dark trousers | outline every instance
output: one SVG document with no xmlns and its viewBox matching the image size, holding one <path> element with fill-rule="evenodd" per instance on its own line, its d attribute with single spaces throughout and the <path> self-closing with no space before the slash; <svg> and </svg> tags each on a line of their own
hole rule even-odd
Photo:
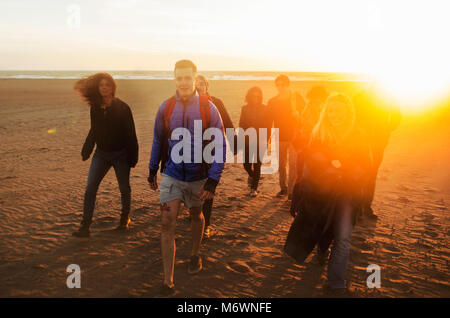
<svg viewBox="0 0 450 318">
<path fill-rule="evenodd" d="M 331 250 L 330 260 L 328 266 L 328 285 L 332 288 L 346 288 L 346 282 L 345 277 L 349 258 L 351 237 L 354 224 L 354 207 L 348 200 L 339 200 L 336 204 L 333 219 L 327 231 L 322 236 L 318 244 L 318 249 L 319 253 L 322 253 L 328 249 L 333 241 L 333 244 Z"/>
<path fill-rule="evenodd" d="M 122 206 L 121 217 L 124 218 L 128 217 L 130 210 L 131 199 L 130 174 L 130 168 L 127 161 L 126 153 L 125 151 L 111 152 L 105 152 L 98 149 L 95 152 L 91 162 L 84 199 L 83 222 L 88 226 L 92 221 L 93 213 L 95 205 L 97 191 L 100 184 L 104 177 L 111 167 L 113 167 L 115 172 L 121 194 L 121 200 Z"/>
<path fill-rule="evenodd" d="M 252 179 L 251 188 L 253 190 L 257 190 L 259 183 L 261 172 L 261 163 L 257 162 L 259 163 L 244 163 L 244 168 L 248 174 Z"/>
<path fill-rule="evenodd" d="M 351 235 L 353 228 L 353 206 L 347 202 L 339 202 L 336 208 L 335 214 L 335 219 L 332 225 L 333 227 L 333 244 L 331 250 L 330 260 L 328 266 L 328 285 L 332 288 L 346 288 L 346 283 L 345 276 L 349 259 Z"/>
<path fill-rule="evenodd" d="M 364 204 L 366 208 L 370 207 L 373 201 L 376 187 L 376 183 L 378 171 L 382 162 L 384 155 L 385 146 L 380 146 L 376 147 L 373 147 L 373 163 L 369 173 L 368 181 L 364 189 Z"/>
<path fill-rule="evenodd" d="M 257 143 L 256 148 L 257 152 L 253 154 L 250 154 L 250 144 L 248 139 L 246 139 L 245 148 L 245 161 L 243 165 L 245 170 L 252 179 L 251 189 L 256 191 L 259 183 L 261 171 L 261 164 L 262 158 L 260 158 L 259 153 L 259 142 Z"/>
</svg>

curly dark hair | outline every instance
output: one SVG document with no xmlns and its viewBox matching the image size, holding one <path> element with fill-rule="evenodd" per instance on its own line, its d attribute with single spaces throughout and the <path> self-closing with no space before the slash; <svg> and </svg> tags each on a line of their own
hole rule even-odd
<svg viewBox="0 0 450 318">
<path fill-rule="evenodd" d="M 112 93 L 114 98 L 117 86 L 115 81 L 111 75 L 107 73 L 97 73 L 88 77 L 78 80 L 74 86 L 74 90 L 81 96 L 84 101 L 88 103 L 91 107 L 100 106 L 102 102 L 102 97 L 99 92 L 99 85 L 101 80 L 105 79 L 111 83 L 113 92 Z"/>
</svg>

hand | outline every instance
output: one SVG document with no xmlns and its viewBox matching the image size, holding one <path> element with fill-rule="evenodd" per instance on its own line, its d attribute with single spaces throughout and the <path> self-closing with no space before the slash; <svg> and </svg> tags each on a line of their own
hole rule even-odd
<svg viewBox="0 0 450 318">
<path fill-rule="evenodd" d="M 159 189 L 158 188 L 157 177 L 157 175 L 152 176 L 154 177 L 149 177 L 148 181 L 149 183 L 150 189 L 155 190 Z"/>
<path fill-rule="evenodd" d="M 138 162 L 128 162 L 129 167 L 131 168 L 135 168 L 135 167 L 137 163 Z"/>
<path fill-rule="evenodd" d="M 214 197 L 214 193 L 204 190 L 204 186 L 203 185 L 198 193 L 199 197 L 200 195 L 200 200 L 203 201 L 211 199 Z"/>
<path fill-rule="evenodd" d="M 292 201 L 291 200 L 290 212 L 291 216 L 295 218 L 298 213 L 300 209 L 301 191 L 301 187 L 300 183 L 296 183 L 293 190 Z"/>
</svg>

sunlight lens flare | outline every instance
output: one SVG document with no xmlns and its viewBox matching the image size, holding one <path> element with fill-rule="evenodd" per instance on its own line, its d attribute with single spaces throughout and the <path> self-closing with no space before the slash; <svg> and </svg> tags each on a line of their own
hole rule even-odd
<svg viewBox="0 0 450 318">
<path fill-rule="evenodd" d="M 433 108 L 440 99 L 444 98 L 449 94 L 450 84 L 450 79 L 446 73 L 441 70 L 437 69 L 408 71 L 404 71 L 396 69 L 395 71 L 386 71 L 376 74 L 374 80 L 374 84 L 378 90 L 387 98 L 396 102 L 403 112 L 418 113 L 425 112 Z"/>
</svg>

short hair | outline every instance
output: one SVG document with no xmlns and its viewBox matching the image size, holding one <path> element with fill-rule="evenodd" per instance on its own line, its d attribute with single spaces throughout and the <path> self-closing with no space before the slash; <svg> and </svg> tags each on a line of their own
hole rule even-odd
<svg viewBox="0 0 450 318">
<path fill-rule="evenodd" d="M 283 75 L 278 75 L 275 80 L 275 84 L 279 83 L 285 85 L 285 86 L 289 86 L 290 84 L 290 80 L 288 76 L 281 74 Z"/>
<path fill-rule="evenodd" d="M 197 73 L 197 66 L 190 60 L 184 59 L 186 60 L 181 60 L 177 61 L 174 68 L 174 71 L 175 73 L 176 69 L 185 68 L 192 68 L 194 73 Z"/>
</svg>

